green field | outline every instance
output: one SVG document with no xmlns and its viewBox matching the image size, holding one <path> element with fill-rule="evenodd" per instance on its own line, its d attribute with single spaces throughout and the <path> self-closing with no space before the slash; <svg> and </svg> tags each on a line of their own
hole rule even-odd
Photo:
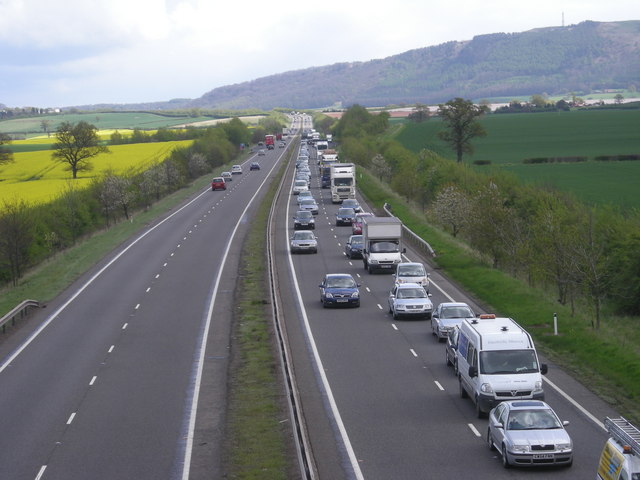
<svg viewBox="0 0 640 480">
<path fill-rule="evenodd" d="M 100 130 L 111 129 L 155 129 L 163 127 L 170 127 L 190 123 L 211 120 L 213 117 L 191 117 L 187 115 L 179 116 L 164 116 L 151 113 L 135 112 L 123 112 L 119 113 L 67 114 L 54 114 L 43 116 L 6 120 L 0 121 L 0 133 L 23 134 L 43 134 L 41 123 L 44 120 L 48 120 L 50 132 L 55 132 L 59 124 L 63 122 L 75 123 L 85 121 L 94 125 Z"/>
<path fill-rule="evenodd" d="M 497 114 L 484 116 L 481 120 L 488 136 L 472 141 L 476 153 L 472 156 L 464 156 L 464 162 L 470 163 L 476 160 L 489 160 L 493 166 L 498 166 L 514 173 L 526 181 L 540 182 L 573 193 L 584 201 L 640 207 L 640 195 L 635 194 L 640 176 L 640 161 L 622 162 L 597 162 L 592 159 L 599 155 L 640 154 L 640 110 L 580 110 L 567 112 L 524 114 Z M 421 124 L 407 123 L 396 137 L 399 142 L 416 152 L 426 148 L 448 158 L 455 158 L 455 154 L 436 135 L 444 127 L 439 118 L 435 118 Z M 590 158 L 586 163 L 525 165 L 521 162 L 526 158 L 584 156 Z"/>
</svg>

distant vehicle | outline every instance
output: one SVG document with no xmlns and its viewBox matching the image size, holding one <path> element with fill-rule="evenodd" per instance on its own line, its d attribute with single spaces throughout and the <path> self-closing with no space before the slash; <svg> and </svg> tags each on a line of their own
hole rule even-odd
<svg viewBox="0 0 640 480">
<path fill-rule="evenodd" d="M 396 283 L 417 283 L 423 286 L 429 294 L 429 276 L 423 264 L 418 262 L 402 262 L 397 265 L 395 274 L 394 275 Z"/>
<path fill-rule="evenodd" d="M 280 147 L 278 148 L 283 148 L 287 145 L 286 144 L 285 142 L 279 142 L 278 146 Z"/>
<path fill-rule="evenodd" d="M 260 156 L 262 156 L 266 155 L 266 153 L 264 149 L 260 149 L 258 152 L 259 157 Z"/>
<path fill-rule="evenodd" d="M 301 191 L 298 195 L 296 200 L 299 205 L 303 200 L 308 199 L 314 199 L 314 198 L 311 191 L 307 190 L 305 191 Z"/>
<path fill-rule="evenodd" d="M 221 173 L 221 177 L 227 182 L 229 182 L 233 180 L 233 178 L 231 172 L 226 171 Z"/>
<path fill-rule="evenodd" d="M 268 149 L 272 149 L 274 148 L 275 140 L 275 136 L 273 135 L 265 135 L 265 144 L 267 148 Z"/>
<path fill-rule="evenodd" d="M 351 235 L 345 245 L 345 252 L 346 256 L 350 259 L 357 258 L 362 258 L 363 239 L 362 235 Z"/>
<path fill-rule="evenodd" d="M 301 210 L 305 210 L 310 211 L 313 215 L 317 215 L 319 211 L 319 209 L 318 205 L 314 199 L 306 199 L 301 202 L 300 203 L 298 208 Z"/>
<path fill-rule="evenodd" d="M 418 317 L 430 319 L 432 312 L 432 304 L 425 290 L 421 285 L 408 283 L 406 284 L 395 284 L 389 294 L 388 302 L 389 306 L 389 314 L 390 312 L 395 320 L 401 316 L 410 317 Z"/>
<path fill-rule="evenodd" d="M 358 235 L 362 234 L 362 218 L 368 216 L 373 216 L 373 214 L 369 212 L 359 212 L 361 213 L 356 213 L 356 215 L 353 222 L 352 223 L 352 234 L 356 234 Z"/>
<path fill-rule="evenodd" d="M 342 207 L 346 207 L 353 208 L 355 212 L 355 213 L 359 213 L 363 210 L 362 209 L 358 201 L 354 198 L 347 198 L 349 199 L 344 199 L 342 202 Z"/>
<path fill-rule="evenodd" d="M 320 290 L 320 300 L 324 308 L 331 306 L 347 306 L 360 307 L 359 285 L 350 274 L 335 273 L 337 274 L 326 274 L 323 279 L 321 284 L 319 284 Z"/>
<path fill-rule="evenodd" d="M 296 195 L 300 193 L 302 191 L 308 190 L 309 188 L 308 182 L 305 180 L 295 180 L 294 183 L 292 190 L 293 190 L 293 194 Z"/>
<path fill-rule="evenodd" d="M 460 325 L 463 320 L 477 317 L 466 303 L 456 302 L 443 302 L 438 305 L 432 315 L 431 321 L 432 333 L 440 341 L 444 341 L 448 338 L 449 332 Z"/>
<path fill-rule="evenodd" d="M 336 217 L 335 226 L 350 226 L 355 218 L 355 212 L 353 208 L 342 208 L 342 207 L 337 210 Z"/>
<path fill-rule="evenodd" d="M 570 422 L 560 420 L 550 406 L 543 401 L 537 400 L 514 400 L 502 402 L 490 411 L 489 418 L 487 441 L 491 450 L 497 449 L 500 453 L 502 458 L 502 465 L 506 468 L 513 466 L 538 466 L 561 465 L 570 467 L 573 461 L 572 440 L 564 428 Z"/>
<path fill-rule="evenodd" d="M 298 210 L 293 218 L 294 222 L 294 230 L 311 229 L 315 229 L 315 219 L 313 215 L 310 211 L 302 210 Z"/>
<path fill-rule="evenodd" d="M 219 190 L 226 190 L 226 183 L 223 177 L 214 177 L 211 183 L 211 187 L 212 191 Z"/>
<path fill-rule="evenodd" d="M 457 376 L 458 372 L 457 365 L 456 351 L 458 346 L 459 331 L 459 327 L 455 326 L 452 330 L 449 331 L 445 346 L 445 361 L 447 366 L 454 366 L 454 372 Z"/>
<path fill-rule="evenodd" d="M 239 165 L 233 165 L 231 171 L 232 174 L 242 174 L 242 167 Z"/>
<path fill-rule="evenodd" d="M 260 164 L 257 162 L 252 162 L 250 166 L 250 171 L 256 170 L 260 170 Z"/>
<path fill-rule="evenodd" d="M 317 240 L 313 232 L 309 230 L 296 230 L 291 237 L 290 244 L 290 249 L 291 253 L 301 253 L 305 252 L 312 253 L 317 253 L 318 249 L 318 245 Z"/>
</svg>

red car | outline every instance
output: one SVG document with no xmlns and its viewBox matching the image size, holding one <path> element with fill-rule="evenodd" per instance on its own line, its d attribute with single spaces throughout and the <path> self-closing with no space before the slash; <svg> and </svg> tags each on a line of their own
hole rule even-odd
<svg viewBox="0 0 640 480">
<path fill-rule="evenodd" d="M 369 216 L 373 216 L 373 214 L 371 213 L 366 212 L 356 213 L 353 223 L 352 221 L 352 234 L 357 235 L 361 235 L 362 233 L 362 217 Z"/>
<path fill-rule="evenodd" d="M 226 183 L 223 177 L 216 177 L 212 179 L 211 187 L 212 191 L 218 190 L 218 189 L 222 190 L 226 190 Z"/>
</svg>

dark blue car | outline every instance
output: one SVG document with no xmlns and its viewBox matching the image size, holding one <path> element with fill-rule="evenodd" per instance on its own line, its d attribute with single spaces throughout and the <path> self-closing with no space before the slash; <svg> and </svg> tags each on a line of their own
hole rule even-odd
<svg viewBox="0 0 640 480">
<path fill-rule="evenodd" d="M 335 306 L 349 306 L 360 307 L 359 285 L 350 274 L 345 274 L 340 273 L 336 274 L 326 274 L 320 286 L 320 299 L 324 307 Z"/>
</svg>

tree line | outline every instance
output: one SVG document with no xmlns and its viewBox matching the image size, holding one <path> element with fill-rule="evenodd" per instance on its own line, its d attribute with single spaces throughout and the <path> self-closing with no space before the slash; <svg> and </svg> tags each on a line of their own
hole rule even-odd
<svg viewBox="0 0 640 480">
<path fill-rule="evenodd" d="M 428 150 L 415 154 L 384 134 L 387 130 L 389 116 L 384 111 L 376 116 L 357 104 L 349 109 L 334 128 L 334 133 L 341 143 L 341 157 L 368 169 L 400 195 L 419 207 L 429 221 L 439 225 L 453 236 L 471 246 L 491 265 L 526 281 L 531 285 L 554 290 L 560 303 L 574 306 L 579 302 L 590 306 L 593 313 L 593 327 L 599 329 L 603 308 L 619 314 L 640 315 L 640 217 L 637 212 L 621 212 L 612 207 L 594 207 L 583 204 L 569 194 L 519 182 L 515 176 L 502 172 L 480 173 L 461 163 L 445 159 Z"/>
<path fill-rule="evenodd" d="M 130 218 L 132 212 L 147 208 L 165 196 L 187 185 L 193 180 L 234 159 L 240 153 L 240 144 L 248 144 L 251 140 L 251 130 L 240 120 L 236 118 L 214 127 L 194 130 L 196 137 L 190 146 L 176 148 L 162 161 L 143 171 L 133 168 L 124 173 L 105 172 L 95 177 L 88 188 L 78 188 L 73 179 L 69 179 L 63 191 L 51 203 L 34 206 L 19 198 L 4 201 L 0 208 L 0 284 L 16 285 L 26 270 L 58 252 L 73 245 L 83 237 L 103 228 L 107 228 L 119 221 Z M 89 124 L 79 125 L 66 124 L 60 126 L 52 160 L 67 162 L 71 159 L 82 157 L 82 151 L 74 141 L 74 133 L 85 140 L 95 133 L 95 127 Z M 94 156 L 84 157 L 84 167 L 90 166 L 90 160 L 96 161 Z M 95 142 L 90 141 L 81 145 L 90 148 L 95 148 Z M 73 172 L 71 163 L 68 168 Z"/>
</svg>

